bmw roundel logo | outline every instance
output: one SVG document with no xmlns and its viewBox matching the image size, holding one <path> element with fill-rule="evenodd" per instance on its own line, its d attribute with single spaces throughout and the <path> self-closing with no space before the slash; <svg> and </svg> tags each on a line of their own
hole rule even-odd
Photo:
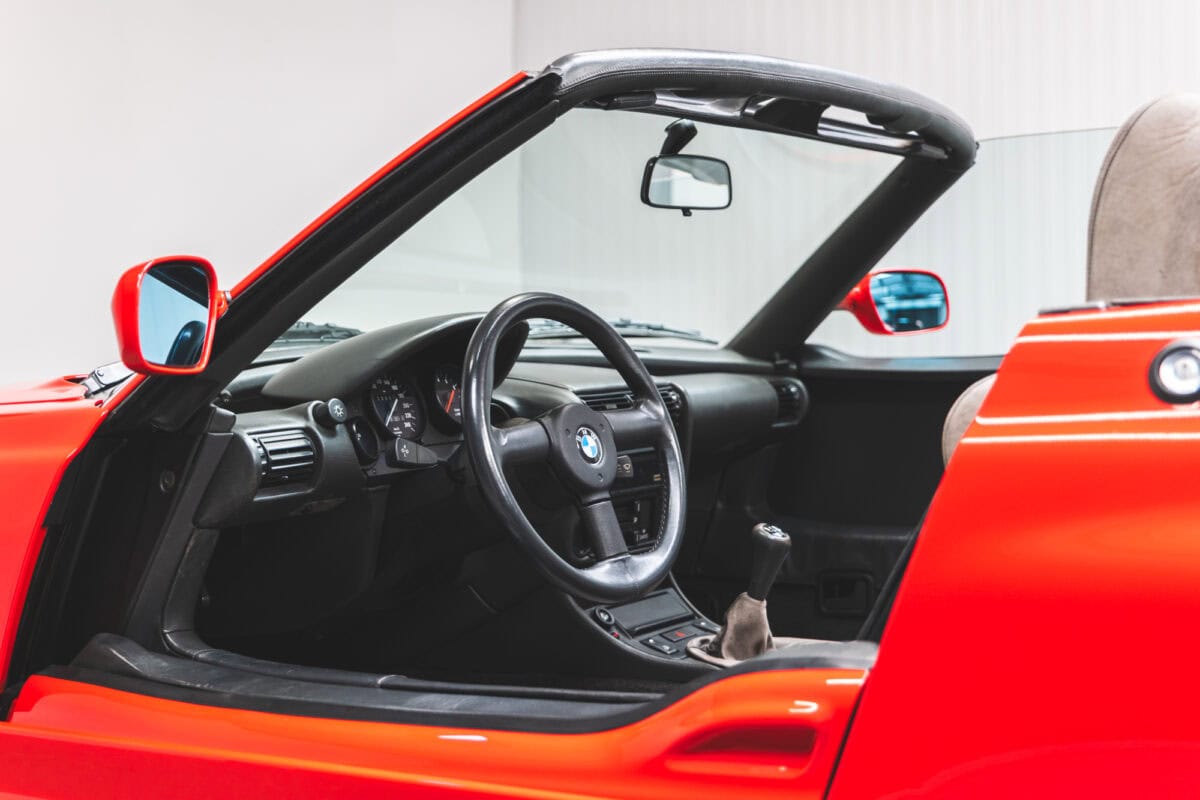
<svg viewBox="0 0 1200 800">
<path fill-rule="evenodd" d="M 576 435 L 576 440 L 578 448 L 584 459 L 591 464 L 595 464 L 601 460 L 603 453 L 599 438 L 593 430 L 585 426 L 579 428 Z"/>
</svg>

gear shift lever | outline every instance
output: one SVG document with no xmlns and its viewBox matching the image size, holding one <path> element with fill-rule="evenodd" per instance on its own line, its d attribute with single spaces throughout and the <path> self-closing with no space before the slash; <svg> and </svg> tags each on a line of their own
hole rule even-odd
<svg viewBox="0 0 1200 800">
<path fill-rule="evenodd" d="M 725 615 L 725 624 L 719 633 L 712 637 L 698 637 L 688 645 L 689 653 L 699 659 L 726 666 L 761 654 L 774 648 L 776 643 L 771 633 L 766 612 L 766 598 L 790 549 L 790 536 L 778 527 L 761 523 L 754 526 L 751 532 L 752 562 L 749 589 L 734 600 Z"/>
<path fill-rule="evenodd" d="M 789 535 L 777 526 L 759 523 L 752 530 L 753 552 L 749 587 L 746 593 L 750 598 L 764 602 L 774 582 L 782 564 L 789 552 L 791 543 Z"/>
</svg>

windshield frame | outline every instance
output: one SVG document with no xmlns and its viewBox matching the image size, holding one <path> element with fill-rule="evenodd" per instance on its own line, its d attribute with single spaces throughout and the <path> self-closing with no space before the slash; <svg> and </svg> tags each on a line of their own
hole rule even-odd
<svg viewBox="0 0 1200 800">
<path fill-rule="evenodd" d="M 557 60 L 536 76 L 520 74 L 506 81 L 380 170 L 277 252 L 237 287 L 216 330 L 212 359 L 200 376 L 152 376 L 143 381 L 103 424 L 118 430 L 148 422 L 164 430 L 176 430 L 207 404 L 285 330 L 385 246 L 463 185 L 576 105 L 665 88 L 710 97 L 740 97 L 754 91 L 842 108 L 863 114 L 884 130 L 912 132 L 941 150 L 908 153 L 896 168 L 802 265 L 727 346 L 746 356 L 769 358 L 783 340 L 798 346 L 843 295 L 920 215 L 974 163 L 975 143 L 970 128 L 950 110 L 914 92 L 835 70 L 776 59 L 706 51 L 620 50 L 577 54 Z M 789 308 L 804 300 L 800 315 Z"/>
</svg>

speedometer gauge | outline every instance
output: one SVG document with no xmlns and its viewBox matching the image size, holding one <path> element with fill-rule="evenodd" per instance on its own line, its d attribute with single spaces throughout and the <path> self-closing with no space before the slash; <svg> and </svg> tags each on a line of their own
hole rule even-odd
<svg viewBox="0 0 1200 800">
<path fill-rule="evenodd" d="M 433 376 L 434 384 L 434 398 L 441 410 L 455 422 L 461 425 L 462 421 L 462 403 L 460 381 L 461 368 L 451 365 L 443 365 L 436 369 Z"/>
<path fill-rule="evenodd" d="M 416 439 L 423 432 L 425 423 L 424 414 L 418 394 L 411 384 L 391 376 L 379 376 L 372 384 L 370 390 L 371 405 L 378 420 L 388 432 L 395 436 L 407 439 Z"/>
</svg>

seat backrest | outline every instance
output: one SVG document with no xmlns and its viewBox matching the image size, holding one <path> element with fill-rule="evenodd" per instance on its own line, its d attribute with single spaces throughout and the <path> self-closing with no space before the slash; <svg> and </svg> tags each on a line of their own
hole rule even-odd
<svg viewBox="0 0 1200 800">
<path fill-rule="evenodd" d="M 966 430 L 977 415 L 980 407 L 997 376 L 993 374 L 980 379 L 969 386 L 957 399 L 947 415 L 942 432 L 942 452 L 944 463 L 948 463 L 953 452 Z"/>
<path fill-rule="evenodd" d="M 1088 235 L 1087 299 L 1092 300 L 1200 296 L 1200 96 L 1195 94 L 1173 94 L 1156 99 L 1137 110 L 1119 129 L 1103 162 L 1094 191 Z"/>
</svg>

